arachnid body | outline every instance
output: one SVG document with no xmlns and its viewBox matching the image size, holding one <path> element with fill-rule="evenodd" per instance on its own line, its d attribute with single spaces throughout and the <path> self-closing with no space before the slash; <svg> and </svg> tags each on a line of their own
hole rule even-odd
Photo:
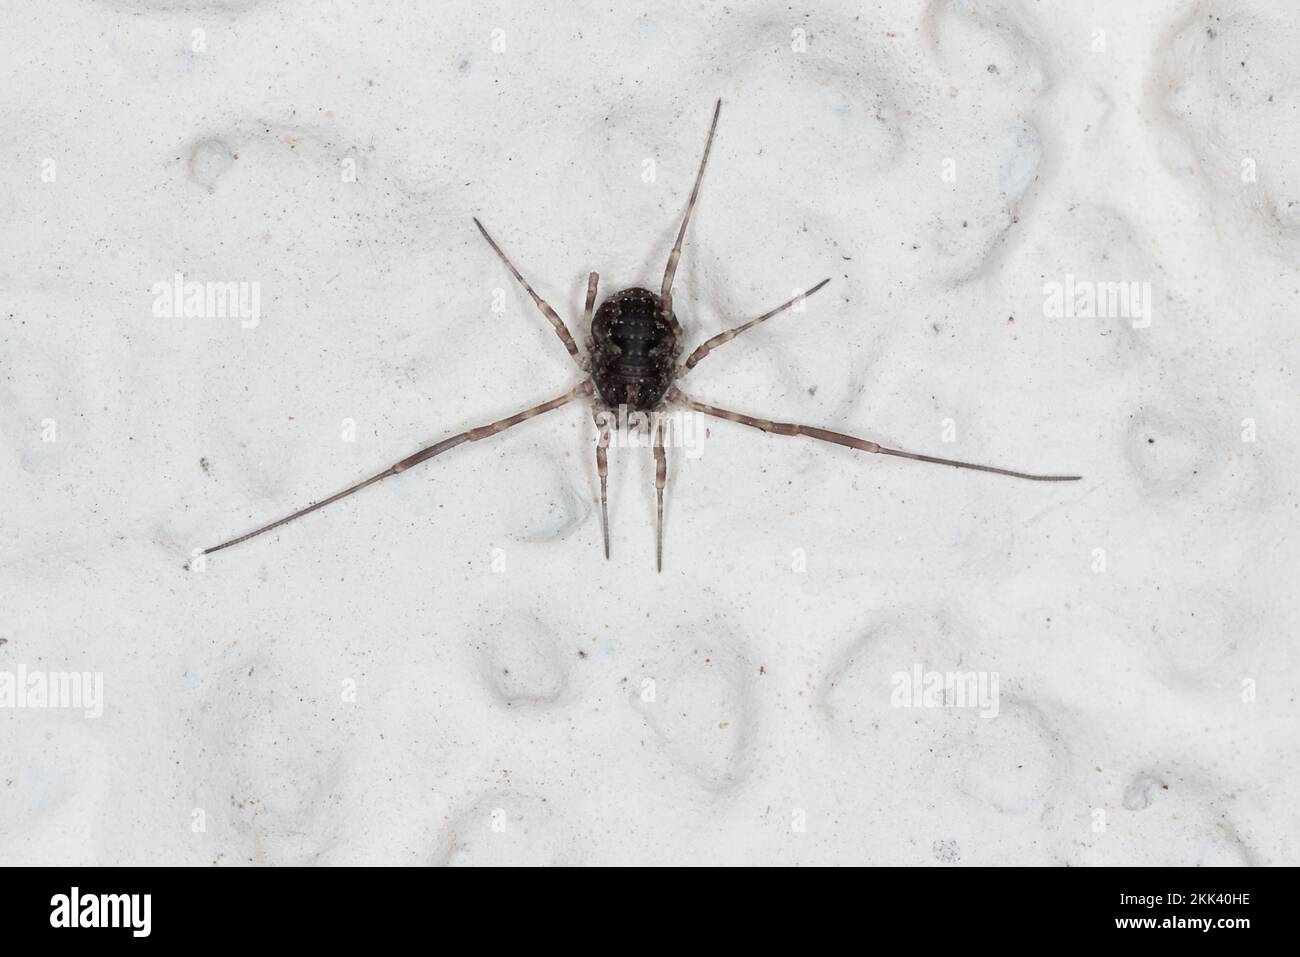
<svg viewBox="0 0 1300 957">
<path fill-rule="evenodd" d="M 677 317 L 664 315 L 659 297 L 644 288 L 631 288 L 617 293 L 606 301 L 594 315 L 591 330 L 591 356 L 592 378 L 601 401 L 611 409 L 625 404 L 630 410 L 651 411 L 659 406 L 673 381 L 680 345 L 673 328 Z"/>
<path fill-rule="evenodd" d="M 854 436 L 812 426 L 768 420 L 698 402 L 682 392 L 675 383 L 715 349 L 821 289 L 830 280 L 823 280 L 802 294 L 760 316 L 707 339 L 679 363 L 684 347 L 684 335 L 673 308 L 672 286 L 691 214 L 696 204 L 720 114 L 721 100 L 717 101 L 699 170 L 667 265 L 659 294 L 637 286 L 614 293 L 595 311 L 599 275 L 589 274 L 583 325 L 590 333 L 587 356 L 582 353 L 562 318 L 533 289 L 477 219 L 473 219 L 483 237 L 549 321 L 585 379 L 566 393 L 503 419 L 450 436 L 399 461 L 387 469 L 310 506 L 253 531 L 205 550 L 204 555 L 235 545 L 283 525 L 462 444 L 494 436 L 518 424 L 582 398 L 592 398 L 594 414 L 617 410 L 651 414 L 671 405 L 785 436 L 802 436 L 862 451 L 1039 481 L 1073 481 L 1080 476 L 1037 475 L 888 448 Z M 663 532 L 663 498 L 666 481 L 665 429 L 662 419 L 653 427 L 656 468 L 656 564 L 662 570 Z M 610 416 L 597 439 L 596 459 L 600 488 L 602 529 L 605 555 L 609 557 L 607 490 L 607 454 Z"/>
</svg>

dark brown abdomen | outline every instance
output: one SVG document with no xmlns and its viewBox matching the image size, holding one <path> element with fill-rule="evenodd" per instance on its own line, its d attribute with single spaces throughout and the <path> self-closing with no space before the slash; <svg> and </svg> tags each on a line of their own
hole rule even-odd
<svg viewBox="0 0 1300 957">
<path fill-rule="evenodd" d="M 625 404 L 630 409 L 648 411 L 656 408 L 671 385 L 675 363 L 680 350 L 672 323 L 661 315 L 659 296 L 644 288 L 631 288 L 619 292 L 605 301 L 596 312 L 592 322 L 592 374 L 601 399 L 610 409 Z"/>
</svg>

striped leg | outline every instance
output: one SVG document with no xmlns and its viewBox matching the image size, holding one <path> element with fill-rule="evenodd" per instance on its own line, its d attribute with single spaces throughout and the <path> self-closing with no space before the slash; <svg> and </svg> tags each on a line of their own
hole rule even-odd
<svg viewBox="0 0 1300 957">
<path fill-rule="evenodd" d="M 728 342 L 753 327 L 793 306 L 819 290 L 829 282 L 829 278 L 820 282 L 807 291 L 770 311 L 741 325 L 713 336 L 694 350 L 685 362 L 686 369 L 691 369 L 714 349 Z"/>
<path fill-rule="evenodd" d="M 680 342 L 682 331 L 674 315 L 672 305 L 672 287 L 688 224 L 699 194 L 700 186 L 711 148 L 720 113 L 721 98 L 716 104 L 703 156 L 686 209 L 675 244 L 670 254 L 666 267 L 660 295 L 662 314 L 671 322 Z"/>
<path fill-rule="evenodd" d="M 605 557 L 609 560 L 610 552 L 607 501 L 607 477 L 608 473 L 607 458 L 607 449 L 610 439 L 610 428 L 608 423 L 602 424 L 598 413 L 597 421 L 598 434 L 596 448 L 596 461 L 600 487 L 601 509 L 601 520 Z"/>
<path fill-rule="evenodd" d="M 584 312 L 584 323 L 579 334 L 585 333 L 590 335 L 598 284 L 598 274 L 594 271 L 589 274 L 585 307 Z"/>
<path fill-rule="evenodd" d="M 919 461 L 987 472 L 1036 481 L 1077 481 L 1081 476 L 1049 475 L 1036 475 L 995 467 L 928 456 L 884 447 L 864 439 L 811 426 L 771 421 L 715 407 L 692 399 L 673 387 L 667 396 L 698 412 L 739 423 L 774 434 L 788 436 L 804 436 L 862 451 L 894 456 Z"/>
<path fill-rule="evenodd" d="M 536 416 L 561 407 L 575 399 L 591 392 L 592 384 L 589 380 L 571 391 L 534 407 L 487 425 L 467 430 L 442 440 L 401 460 L 382 472 L 308 507 L 246 534 L 205 550 L 203 554 L 209 554 L 243 542 L 281 526 L 353 494 L 388 477 L 395 475 L 461 444 L 490 437 Z"/>
<path fill-rule="evenodd" d="M 478 219 L 474 218 L 474 222 L 490 246 L 533 300 L 539 309 L 551 324 L 576 364 L 585 371 L 588 367 L 587 360 L 581 355 L 573 338 L 566 325 L 553 308 L 540 297 L 508 258 L 489 234 Z"/>
<path fill-rule="evenodd" d="M 655 438 L 654 453 L 656 465 L 656 475 L 655 480 L 657 503 L 656 530 L 656 553 L 657 571 L 662 572 L 663 538 L 663 506 L 664 490 L 666 483 L 666 454 L 664 445 L 665 435 L 665 426 L 662 414 L 658 419 Z"/>
</svg>

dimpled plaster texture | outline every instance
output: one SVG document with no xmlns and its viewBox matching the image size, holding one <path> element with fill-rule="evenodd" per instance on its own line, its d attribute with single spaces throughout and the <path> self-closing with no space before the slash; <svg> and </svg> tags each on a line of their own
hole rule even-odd
<svg viewBox="0 0 1300 957">
<path fill-rule="evenodd" d="M 1290 4 L 1253 0 L 1067 3 L 1044 0 L 619 5 L 268 0 L 5 0 L 0 20 L 0 862 L 8 864 L 1296 864 L 1296 301 L 1300 281 L 1300 17 Z M 1044 484 L 879 456 L 712 419 L 668 454 L 664 572 L 654 572 L 654 457 L 621 437 L 609 451 L 611 560 L 603 558 L 591 406 L 584 400 L 430 461 L 255 540 L 204 558 L 202 550 L 340 490 L 434 441 L 558 396 L 582 380 L 552 329 L 472 226 L 479 216 L 543 297 L 579 332 L 588 271 L 600 273 L 602 294 L 660 282 L 718 97 L 722 117 L 674 291 L 690 347 L 830 277 L 825 290 L 718 350 L 680 382 L 698 400 L 944 457 L 1084 478 Z"/>
</svg>

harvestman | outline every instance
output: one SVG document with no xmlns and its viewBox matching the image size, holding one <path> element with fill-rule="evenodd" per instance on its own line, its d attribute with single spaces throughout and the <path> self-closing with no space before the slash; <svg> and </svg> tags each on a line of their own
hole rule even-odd
<svg viewBox="0 0 1300 957">
<path fill-rule="evenodd" d="M 582 355 L 564 321 L 524 278 L 477 219 L 473 220 L 484 238 L 548 320 L 585 379 L 570 391 L 512 416 L 450 436 L 399 461 L 387 469 L 317 503 L 246 534 L 205 550 L 204 555 L 236 545 L 308 514 L 462 444 L 494 436 L 518 424 L 582 398 L 591 398 L 594 416 L 620 407 L 644 414 L 656 412 L 672 404 L 778 435 L 807 437 L 862 451 L 1039 481 L 1073 481 L 1080 477 L 1035 475 L 984 465 L 939 458 L 885 447 L 857 437 L 807 425 L 771 421 L 699 402 L 682 393 L 674 384 L 716 348 L 791 307 L 830 282 L 824 279 L 801 295 L 749 321 L 707 339 L 678 364 L 684 345 L 682 328 L 672 308 L 672 287 L 690 217 L 696 204 L 720 113 L 721 99 L 716 104 L 701 163 L 667 264 L 659 295 L 638 286 L 617 292 L 592 313 L 597 296 L 598 274 L 589 273 L 583 322 L 590 331 L 587 355 Z M 663 496 L 666 480 L 665 423 L 660 415 L 654 428 L 654 454 L 656 465 L 656 567 L 662 569 Z M 605 556 L 609 557 L 607 490 L 607 451 L 611 416 L 607 416 L 595 449 L 601 499 L 601 517 Z"/>
</svg>

